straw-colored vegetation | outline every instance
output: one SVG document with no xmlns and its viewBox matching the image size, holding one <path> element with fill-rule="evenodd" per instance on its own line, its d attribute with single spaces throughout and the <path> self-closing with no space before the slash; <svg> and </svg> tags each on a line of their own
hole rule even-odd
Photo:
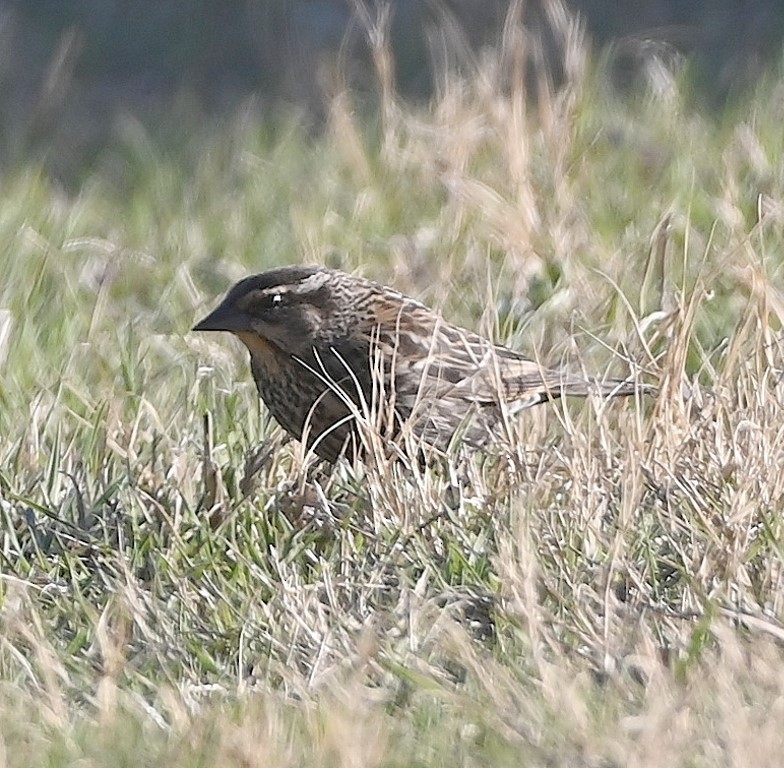
<svg viewBox="0 0 784 768">
<path fill-rule="evenodd" d="M 732 115 L 700 117 L 687 105 L 678 79 L 653 66 L 643 95 L 618 97 L 573 40 L 566 47 L 567 83 L 527 100 L 511 56 L 449 79 L 429 106 L 397 102 L 388 81 L 375 127 L 366 126 L 347 94 L 334 100 L 325 132 L 308 136 L 293 123 L 268 133 L 250 115 L 238 116 L 219 134 L 167 150 L 132 123 L 77 192 L 65 192 L 32 166 L 5 173 L 0 188 L 0 765 L 442 766 L 778 766 L 784 753 L 783 354 L 784 89 L 774 78 Z M 240 345 L 227 337 L 191 335 L 189 328 L 239 276 L 289 262 L 322 262 L 375 277 L 442 308 L 450 320 L 479 329 L 541 360 L 659 384 L 659 396 L 609 402 L 565 402 L 527 412 L 510 443 L 457 463 L 410 470 L 381 463 L 320 470 L 264 416 Z"/>
</svg>

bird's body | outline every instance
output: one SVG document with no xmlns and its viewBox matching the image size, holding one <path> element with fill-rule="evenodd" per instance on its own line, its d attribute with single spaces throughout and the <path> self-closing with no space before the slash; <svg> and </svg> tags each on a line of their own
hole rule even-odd
<svg viewBox="0 0 784 768">
<path fill-rule="evenodd" d="M 442 451 L 457 436 L 468 445 L 484 445 L 500 432 L 507 416 L 520 410 L 563 395 L 629 395 L 641 390 L 635 383 L 620 381 L 595 382 L 543 367 L 507 347 L 496 345 L 474 332 L 451 325 L 436 312 L 413 299 L 380 284 L 334 270 L 317 267 L 287 267 L 252 276 L 235 285 L 218 308 L 195 326 L 194 330 L 233 331 L 249 349 L 253 376 L 262 400 L 281 427 L 332 463 L 342 454 L 364 454 L 359 421 L 368 420 L 378 433 L 392 438 L 406 433 Z"/>
</svg>

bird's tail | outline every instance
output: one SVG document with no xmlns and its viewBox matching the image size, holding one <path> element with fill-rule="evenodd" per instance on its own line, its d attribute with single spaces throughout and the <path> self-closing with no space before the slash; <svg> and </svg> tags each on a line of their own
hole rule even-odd
<svg viewBox="0 0 784 768">
<path fill-rule="evenodd" d="M 657 393 L 657 388 L 634 380 L 609 379 L 605 380 L 585 379 L 570 376 L 564 377 L 559 375 L 556 379 L 547 378 L 545 382 L 550 397 L 555 398 L 567 396 L 583 397 L 596 396 L 605 398 L 649 394 Z"/>
</svg>

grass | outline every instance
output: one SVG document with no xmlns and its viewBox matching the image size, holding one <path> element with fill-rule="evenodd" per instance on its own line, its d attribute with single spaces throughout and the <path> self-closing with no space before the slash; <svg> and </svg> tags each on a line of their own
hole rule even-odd
<svg viewBox="0 0 784 768">
<path fill-rule="evenodd" d="M 623 766 L 779 765 L 784 694 L 782 527 L 782 234 L 784 230 L 781 84 L 772 78 L 732 114 L 709 119 L 690 111 L 680 81 L 659 71 L 638 97 L 618 97 L 573 44 L 566 85 L 530 104 L 489 60 L 472 75 L 451 78 L 430 106 L 406 106 L 387 91 L 376 127 L 363 124 L 347 95 L 335 99 L 325 132 L 307 136 L 293 121 L 272 133 L 248 114 L 236 115 L 218 135 L 199 131 L 179 149 L 157 143 L 140 125 L 127 124 L 77 194 L 66 193 L 35 166 L 6 172 L 0 192 L 0 532 L 0 765 L 532 765 Z M 606 404 L 570 402 L 529 411 L 510 444 L 457 465 L 404 471 L 382 464 L 318 472 L 266 417 L 257 399 L 243 351 L 231 339 L 192 335 L 188 329 L 232 281 L 247 273 L 290 262 L 323 262 L 376 277 L 443 309 L 447 316 L 545 360 L 659 383 L 659 397 Z"/>
</svg>

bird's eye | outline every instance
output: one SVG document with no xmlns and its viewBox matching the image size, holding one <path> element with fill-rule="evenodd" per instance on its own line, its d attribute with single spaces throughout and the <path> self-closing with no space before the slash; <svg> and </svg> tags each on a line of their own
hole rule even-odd
<svg viewBox="0 0 784 768">
<path fill-rule="evenodd" d="M 282 305 L 283 301 L 283 297 L 281 293 L 277 293 L 272 296 L 271 302 L 273 307 L 278 307 Z"/>
</svg>

